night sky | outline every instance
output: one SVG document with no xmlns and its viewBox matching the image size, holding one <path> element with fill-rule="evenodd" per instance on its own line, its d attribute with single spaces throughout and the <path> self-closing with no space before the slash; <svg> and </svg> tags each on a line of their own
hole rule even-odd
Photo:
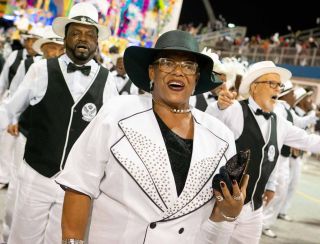
<svg viewBox="0 0 320 244">
<path fill-rule="evenodd" d="M 259 34 L 264 38 L 268 37 L 277 31 L 281 35 L 289 33 L 286 26 L 291 25 L 293 31 L 303 30 L 305 29 L 317 27 L 316 20 L 320 15 L 319 7 L 316 6 L 316 1 L 305 0 L 299 1 L 299 4 L 287 1 L 286 2 L 280 0 L 274 1 L 249 1 L 243 0 L 239 1 L 215 0 L 210 0 L 212 6 L 217 19 L 220 14 L 225 18 L 228 23 L 233 23 L 240 26 L 247 26 L 247 36 Z M 202 2 L 202 0 L 184 0 L 181 13 L 179 24 L 189 23 L 192 22 L 197 25 L 202 22 L 206 24 L 208 20 L 206 12 Z"/>
</svg>

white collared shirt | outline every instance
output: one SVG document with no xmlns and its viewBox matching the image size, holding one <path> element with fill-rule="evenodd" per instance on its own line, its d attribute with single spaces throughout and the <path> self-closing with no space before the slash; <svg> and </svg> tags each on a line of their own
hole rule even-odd
<svg viewBox="0 0 320 244">
<path fill-rule="evenodd" d="M 206 112 L 216 117 L 227 125 L 233 132 L 236 140 L 240 137 L 243 131 L 244 125 L 243 111 L 241 105 L 237 100 L 231 106 L 224 110 L 220 110 L 217 105 L 217 102 L 210 104 L 207 109 Z M 249 104 L 249 107 L 253 113 L 254 116 L 260 128 L 262 134 L 265 141 L 267 141 L 269 134 L 269 128 L 270 120 L 266 120 L 263 116 L 257 115 L 255 113 L 257 109 L 261 109 L 257 103 L 250 96 L 248 100 Z"/>
<path fill-rule="evenodd" d="M 278 116 L 282 116 L 283 118 L 287 119 L 287 113 L 286 109 L 290 111 L 293 118 L 293 124 L 298 127 L 303 129 L 311 125 L 314 125 L 318 119 L 314 111 L 311 112 L 307 115 L 302 116 L 298 116 L 291 108 L 289 104 L 285 101 L 281 100 L 279 100 L 276 104 L 274 111 Z"/>
<path fill-rule="evenodd" d="M 19 85 L 20 85 L 24 78 L 26 73 L 25 66 L 25 60 L 22 60 L 20 63 L 20 64 L 14 77 L 13 78 L 9 87 L 10 96 L 12 96 L 17 89 Z M 33 57 L 34 63 L 43 59 L 43 56 L 35 56 Z"/>
<path fill-rule="evenodd" d="M 313 134 L 308 134 L 306 131 L 295 126 L 285 118 L 281 116 L 277 116 L 277 140 L 279 151 L 283 145 L 287 145 L 296 148 L 316 153 L 320 152 L 320 136 Z M 220 110 L 217 105 L 217 102 L 208 106 L 206 112 L 214 116 L 220 120 L 228 126 L 234 134 L 236 140 L 240 137 L 243 131 L 244 125 L 244 119 L 243 112 L 240 102 L 235 100 L 233 104 L 224 110 Z M 266 120 L 263 116 L 259 115 L 255 115 L 255 111 L 259 108 L 258 104 L 254 101 L 252 97 L 249 97 L 249 107 L 253 112 L 253 114 L 259 126 L 265 141 L 267 141 L 271 120 Z M 274 190 L 275 188 L 275 182 L 276 174 L 272 174 L 266 187 L 267 189 Z M 275 167 L 274 173 L 276 169 Z"/>
<path fill-rule="evenodd" d="M 284 118 L 280 116 L 277 116 L 277 139 L 279 150 L 284 144 L 292 147 L 316 153 L 320 152 L 320 136 L 313 134 L 308 134 L 306 131 L 295 126 Z M 234 134 L 236 140 L 240 137 L 243 131 L 244 126 L 244 122 L 243 111 L 239 101 L 234 101 L 234 103 L 226 109 L 222 110 L 219 109 L 216 103 L 209 105 L 206 111 L 220 120 L 228 126 Z M 266 120 L 263 116 L 253 114 L 260 128 L 262 134 L 265 140 L 269 134 L 269 126 L 270 120 Z M 249 106 L 252 111 L 256 111 L 259 107 L 255 101 L 249 96 Z"/>
<path fill-rule="evenodd" d="M 212 93 L 211 92 L 207 92 L 202 94 L 203 95 L 205 100 L 206 100 L 207 104 L 210 104 L 216 102 L 216 101 L 212 96 L 211 98 Z M 189 100 L 189 104 L 193 107 L 195 107 L 197 101 L 197 97 L 198 96 L 194 95 L 192 96 L 191 96 Z"/>
<path fill-rule="evenodd" d="M 17 119 L 24 110 L 30 105 L 34 105 L 40 102 L 45 95 L 48 84 L 47 60 L 43 59 L 36 63 L 32 64 L 23 81 L 18 88 L 14 95 L 4 102 L 0 107 L 0 130 L 6 128 L 9 124 L 13 124 L 17 122 Z M 61 70 L 70 92 L 75 102 L 77 102 L 87 90 L 96 77 L 100 68 L 98 64 L 94 60 L 90 60 L 86 65 L 91 65 L 91 70 L 89 76 L 83 75 L 79 70 L 71 73 L 67 73 L 67 66 L 71 60 L 65 53 L 58 59 Z M 110 98 L 118 95 L 113 75 L 108 75 L 107 81 L 104 89 L 103 100 L 104 103 Z"/>
<path fill-rule="evenodd" d="M 118 92 L 120 92 L 124 87 L 127 83 L 129 79 L 128 75 L 126 73 L 125 78 L 123 78 L 116 75 L 118 74 L 116 70 L 110 72 L 115 78 L 115 80 Z M 132 83 L 130 87 L 130 95 L 138 95 L 139 93 L 139 89 Z M 121 95 L 126 95 L 124 94 L 123 94 Z"/>
<path fill-rule="evenodd" d="M 11 67 L 15 60 L 17 56 L 18 52 L 18 50 L 16 50 L 12 52 L 7 59 L 3 67 L 0 77 L 0 96 L 8 89 L 9 83 L 9 68 Z M 23 49 L 22 59 L 26 59 L 27 55 L 27 50 L 25 49 Z"/>
</svg>

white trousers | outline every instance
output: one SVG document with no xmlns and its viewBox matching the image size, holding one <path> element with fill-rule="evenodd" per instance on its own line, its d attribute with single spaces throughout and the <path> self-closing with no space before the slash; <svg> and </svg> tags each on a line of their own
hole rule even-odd
<svg viewBox="0 0 320 244">
<path fill-rule="evenodd" d="M 296 158 L 290 157 L 290 164 L 289 162 L 290 170 L 290 174 L 288 190 L 286 197 L 280 211 L 280 213 L 285 214 L 287 214 L 288 209 L 290 208 L 293 196 L 298 184 L 301 174 L 302 161 L 302 157 L 298 157 Z"/>
<path fill-rule="evenodd" d="M 26 141 L 26 139 L 24 135 L 20 133 L 19 133 L 18 137 L 16 137 L 14 145 L 14 152 L 13 163 L 11 166 L 11 170 L 10 168 L 11 174 L 10 183 L 7 191 L 6 204 L 4 219 L 3 224 L 3 231 L 2 235 L 3 241 L 7 242 L 9 237 L 10 229 L 12 222 L 13 212 L 15 207 L 16 199 L 18 192 L 19 189 L 18 172 L 22 162 L 23 162 L 23 158 Z"/>
<path fill-rule="evenodd" d="M 252 210 L 250 203 L 247 203 L 243 208 L 237 220 L 233 222 L 213 222 L 214 227 L 215 231 L 214 238 L 211 243 L 218 244 L 258 244 L 261 236 L 262 228 L 262 207 L 255 211 Z"/>
<path fill-rule="evenodd" d="M 280 155 L 277 164 L 278 162 L 277 171 L 278 169 L 277 176 L 277 183 L 274 198 L 270 201 L 268 205 L 263 207 L 263 228 L 269 228 L 274 224 L 286 198 L 286 196 L 288 191 L 289 173 L 290 175 L 289 166 L 289 157 L 284 157 Z"/>
<path fill-rule="evenodd" d="M 48 178 L 41 175 L 29 166 L 27 163 L 23 162 L 18 177 L 20 186 L 16 202 L 16 206 L 13 215 L 13 219 L 8 244 L 55 244 L 61 243 L 62 236 L 61 233 L 61 225 L 62 205 L 64 196 L 64 192 L 59 185 L 55 183 L 54 178 Z"/>
<path fill-rule="evenodd" d="M 16 138 L 15 136 L 11 136 L 10 134 L 5 131 L 1 132 L 0 133 L 0 183 L 9 183 L 10 179 L 10 170 L 11 166 L 13 163 L 13 149 Z"/>
</svg>

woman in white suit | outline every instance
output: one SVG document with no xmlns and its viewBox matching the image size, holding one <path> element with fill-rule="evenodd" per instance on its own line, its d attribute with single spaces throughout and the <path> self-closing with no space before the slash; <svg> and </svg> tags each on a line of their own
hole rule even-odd
<svg viewBox="0 0 320 244">
<path fill-rule="evenodd" d="M 198 94 L 209 91 L 219 84 L 211 74 L 213 62 L 208 56 L 199 53 L 197 41 L 188 33 L 180 31 L 171 31 L 164 34 L 158 39 L 155 48 L 131 47 L 127 48 L 124 57 L 125 68 L 132 82 L 139 88 L 152 93 L 152 96 L 125 96 L 114 99 L 104 107 L 73 147 L 64 170 L 56 180 L 66 191 L 62 221 L 63 243 L 83 243 L 92 198 L 93 205 L 88 238 L 88 243 L 94 244 L 133 243 L 169 244 L 186 243 L 218 243 L 215 236 L 219 229 L 213 226 L 212 221 L 234 221 L 241 211 L 248 177 L 240 190 L 236 181 L 233 182 L 233 197 L 230 193 L 225 183 L 220 181 L 221 193 L 212 189 L 212 178 L 219 170 L 236 152 L 233 134 L 218 120 L 198 110 L 189 107 L 189 99 L 192 94 Z M 220 200 L 215 205 L 215 198 Z"/>
</svg>

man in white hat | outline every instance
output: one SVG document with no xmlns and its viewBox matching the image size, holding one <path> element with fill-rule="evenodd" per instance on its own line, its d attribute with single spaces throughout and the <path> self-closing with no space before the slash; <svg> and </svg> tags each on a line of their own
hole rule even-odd
<svg viewBox="0 0 320 244">
<path fill-rule="evenodd" d="M 129 78 L 125 70 L 124 64 L 123 61 L 123 55 L 118 55 L 120 56 L 116 57 L 115 67 L 113 71 L 111 71 L 111 75 L 112 73 L 115 77 L 118 91 L 120 95 L 135 95 L 139 94 L 139 90 L 138 87 L 135 86 Z"/>
<path fill-rule="evenodd" d="M 68 17 L 57 18 L 53 23 L 53 29 L 56 34 L 64 38 L 66 53 L 58 58 L 45 59 L 31 65 L 23 81 L 13 96 L 0 110 L 0 128 L 4 129 L 16 117 L 29 106 L 31 111 L 29 131 L 24 156 L 24 160 L 19 172 L 19 191 L 8 243 L 16 244 L 41 243 L 59 243 L 61 239 L 61 233 L 60 229 L 62 205 L 64 192 L 55 182 L 55 178 L 64 167 L 67 156 L 73 144 L 97 113 L 105 101 L 118 94 L 113 78 L 108 71 L 93 60 L 98 44 L 98 40 L 107 37 L 109 28 L 98 25 L 98 12 L 93 5 L 86 3 L 80 3 L 73 6 Z"/>
<path fill-rule="evenodd" d="M 235 96 L 227 90 L 220 92 L 218 102 L 213 105 L 208 107 L 207 112 L 224 122 L 234 133 L 236 141 L 237 152 L 251 150 L 251 157 L 248 168 L 248 172 L 250 179 L 247 190 L 247 194 L 244 207 L 236 223 L 216 223 L 217 227 L 224 229 L 216 239 L 217 243 L 259 243 L 262 229 L 262 216 L 263 196 L 266 185 L 271 174 L 276 164 L 281 148 L 284 144 L 295 147 L 314 152 L 320 152 L 320 137 L 316 135 L 309 135 L 303 130 L 294 126 L 281 116 L 277 116 L 272 112 L 277 101 L 277 98 L 283 85 L 282 83 L 291 78 L 291 72 L 283 68 L 277 67 L 272 61 L 262 61 L 254 64 L 249 68 L 240 86 L 240 95 L 245 96 L 249 95 L 249 99 L 241 101 L 234 100 Z"/>
<path fill-rule="evenodd" d="M 21 35 L 24 40 L 24 49 L 14 51 L 10 54 L 5 63 L 0 76 L 0 103 L 6 96 L 6 92 L 7 92 L 20 64 L 20 62 L 28 57 L 37 55 L 36 53 L 32 48 L 33 43 L 39 38 L 42 33 L 40 28 L 35 27 L 25 34 Z M 13 141 L 12 137 L 5 132 L 0 132 L 0 185 L 0 189 L 8 183 L 10 179 L 10 166 L 12 162 L 12 153 L 11 153 L 14 141 Z"/>
<path fill-rule="evenodd" d="M 215 102 L 218 96 L 218 94 L 221 88 L 221 85 L 212 90 L 205 93 L 195 95 L 190 98 L 190 105 L 202 111 L 205 111 L 208 105 L 209 104 Z M 211 49 L 204 48 L 201 53 L 206 55 L 210 57 L 212 60 L 214 65 L 212 71 L 215 76 L 219 78 L 222 82 L 226 82 L 226 79 L 227 71 L 225 67 L 221 62 L 219 59 L 219 55 L 211 51 Z"/>
<path fill-rule="evenodd" d="M 10 94 L 13 94 L 22 81 L 25 75 L 30 67 L 32 63 L 44 58 L 45 59 L 58 57 L 64 53 L 64 46 L 63 39 L 59 36 L 54 33 L 51 26 L 44 27 L 44 32 L 43 36 L 35 41 L 32 46 L 33 50 L 39 55 L 32 57 L 28 58 L 23 62 L 21 62 L 15 75 L 11 83 L 9 88 Z"/>
<path fill-rule="evenodd" d="M 291 155 L 291 147 L 283 144 L 278 160 L 278 162 L 273 173 L 273 177 L 270 177 L 269 181 L 267 184 L 266 191 L 265 195 L 274 195 L 271 201 L 267 204 L 263 210 L 263 228 L 262 233 L 267 236 L 272 238 L 276 238 L 277 236 L 271 228 L 276 221 L 277 217 L 280 212 L 281 208 L 285 201 L 288 190 L 288 186 L 290 175 L 290 171 L 289 162 Z M 280 116 L 286 119 L 291 123 L 296 126 L 303 129 L 310 125 L 315 124 L 318 119 L 315 114 L 311 114 L 307 116 L 303 117 L 297 116 L 293 109 L 295 103 L 294 88 L 292 83 L 289 79 L 283 83 L 284 87 L 278 97 L 278 101 L 275 106 L 274 111 L 278 117 Z"/>
<path fill-rule="evenodd" d="M 24 49 L 18 50 L 16 50 L 10 54 L 5 63 L 2 71 L 0 77 L 0 98 L 9 87 L 16 73 L 21 61 L 22 60 L 26 59 L 28 57 L 35 56 L 37 53 L 33 50 L 32 46 L 34 42 L 42 36 L 42 28 L 35 26 L 29 31 L 20 35 L 23 39 Z"/>
<path fill-rule="evenodd" d="M 23 160 L 23 156 L 28 130 L 28 124 L 30 113 L 30 107 L 24 111 L 19 118 L 19 127 L 17 122 L 8 126 L 7 130 L 13 137 L 14 143 L 12 149 L 9 153 L 13 154 L 13 161 L 10 165 L 11 171 L 10 178 L 10 182 L 7 193 L 5 216 L 3 223 L 3 240 L 7 242 L 12 221 L 12 216 L 15 204 L 16 196 L 18 188 L 17 175 L 18 170 Z M 33 49 L 39 54 L 44 56 L 38 56 L 30 57 L 22 61 L 14 78 L 13 79 L 9 88 L 11 97 L 17 89 L 31 65 L 33 63 L 45 57 L 45 59 L 58 57 L 64 53 L 64 46 L 63 39 L 54 33 L 51 26 L 46 27 L 44 36 L 36 41 L 33 45 Z"/>
<path fill-rule="evenodd" d="M 279 213 L 278 218 L 287 221 L 292 221 L 292 217 L 288 216 L 287 212 L 291 204 L 292 198 L 298 184 L 301 172 L 303 153 L 303 151 L 292 148 L 292 153 L 291 153 L 289 166 L 290 170 L 290 176 L 289 181 L 288 188 L 285 200 L 284 200 Z M 307 91 L 307 90 L 301 87 L 295 87 L 294 92 L 295 101 L 293 107 L 295 112 L 300 118 L 304 118 L 310 116 L 315 117 L 316 121 L 318 118 L 315 111 L 314 111 L 312 98 L 313 92 L 312 90 Z M 310 128 L 310 126 L 305 128 L 306 130 Z"/>
</svg>

